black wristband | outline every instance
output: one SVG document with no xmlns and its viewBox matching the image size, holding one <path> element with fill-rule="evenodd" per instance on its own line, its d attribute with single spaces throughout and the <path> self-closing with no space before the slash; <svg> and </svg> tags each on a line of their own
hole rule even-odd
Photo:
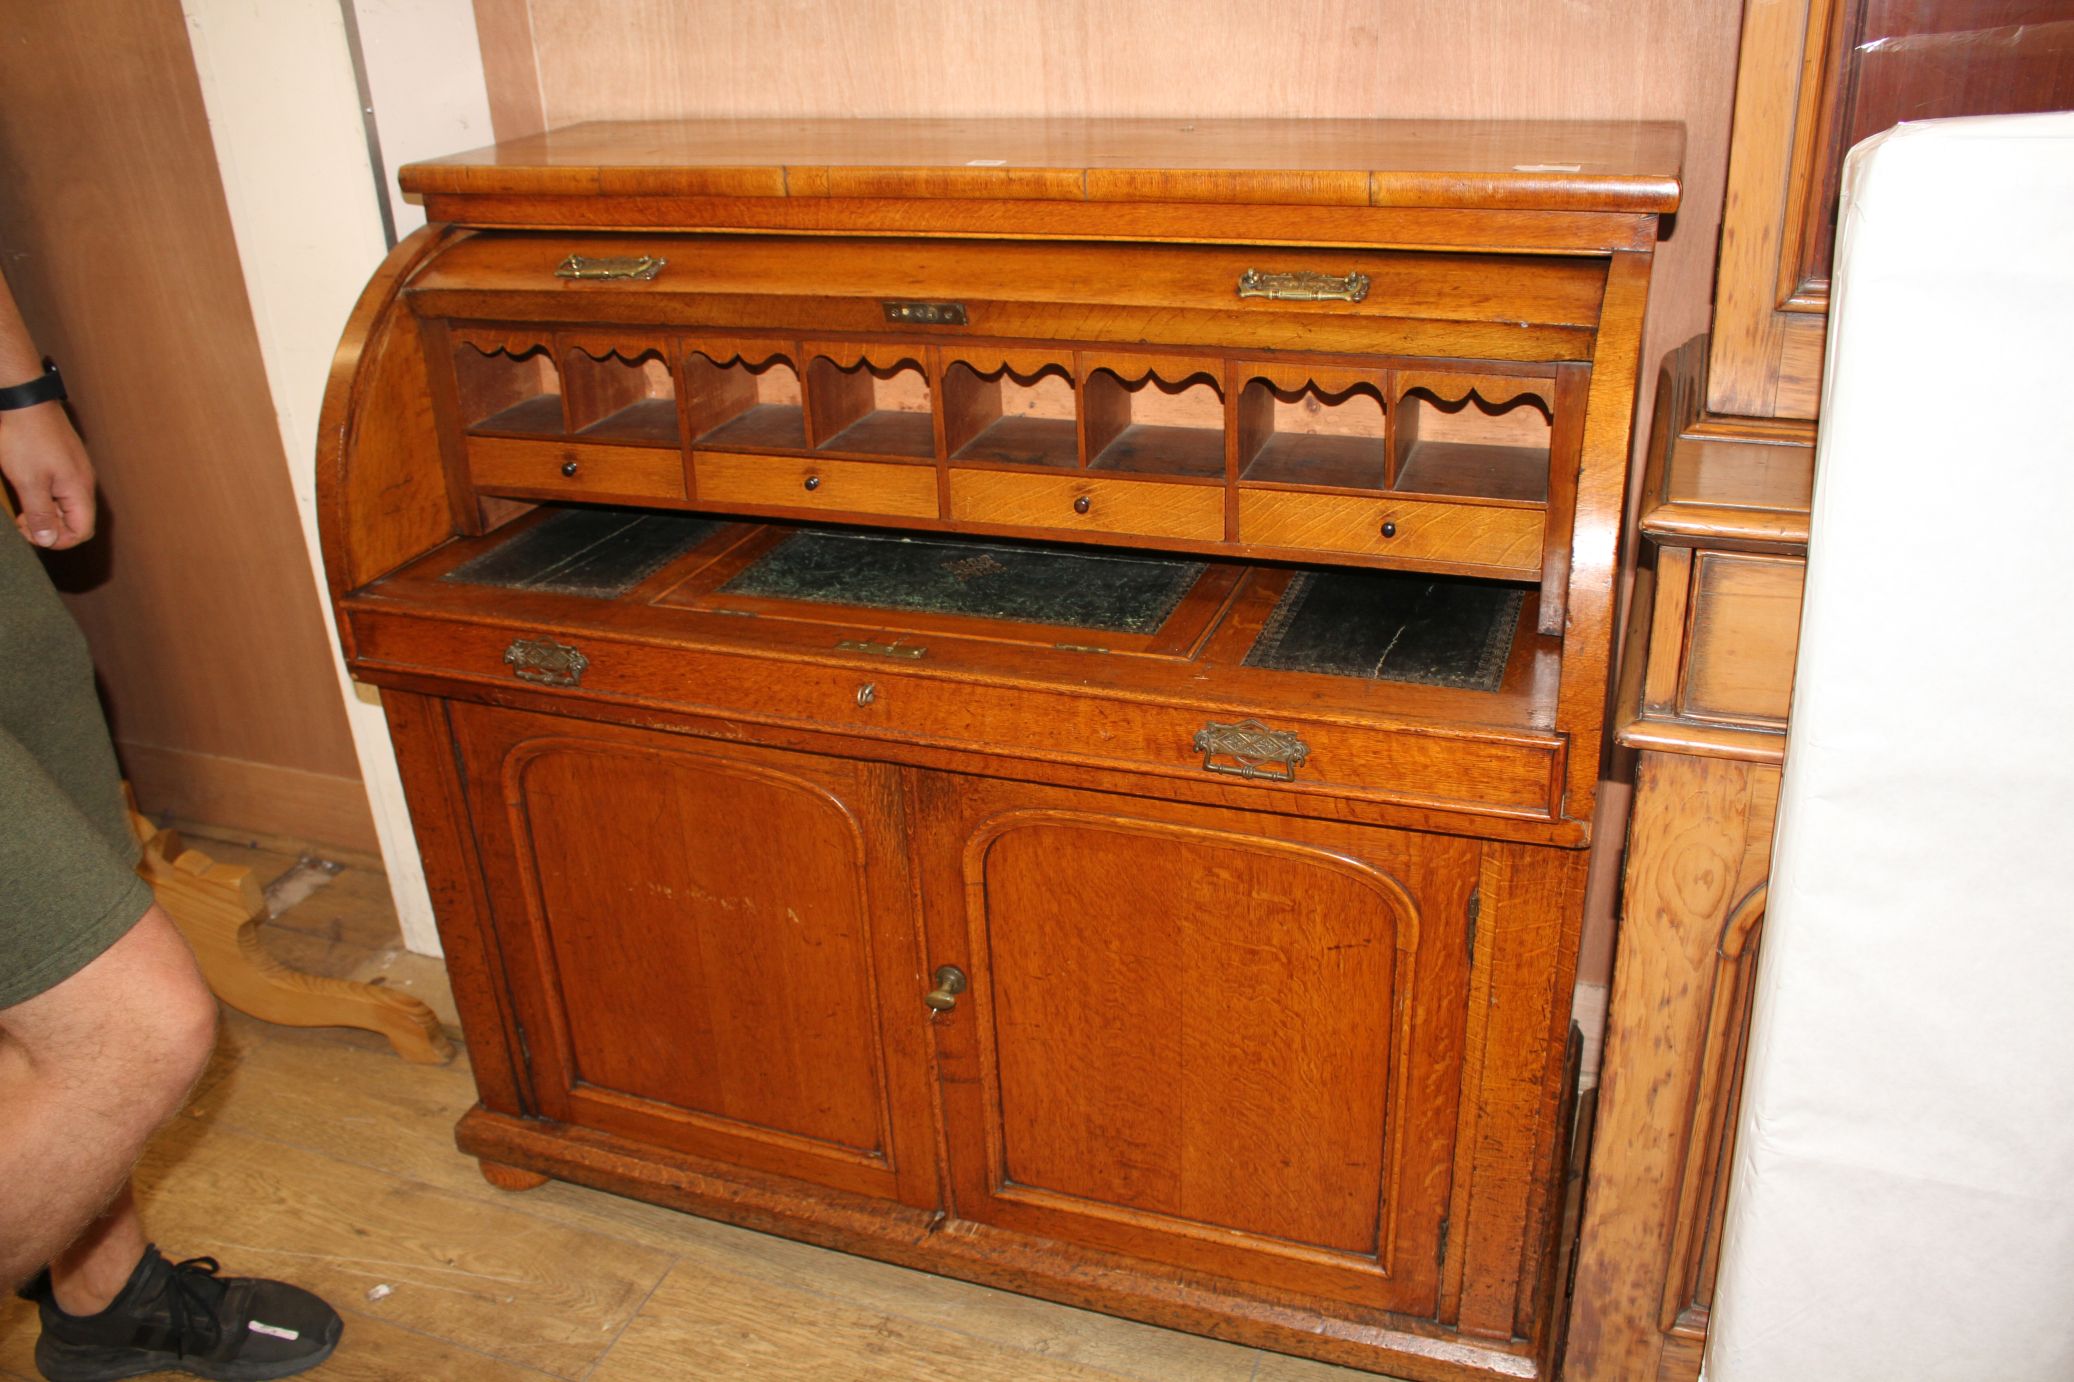
<svg viewBox="0 0 2074 1382">
<path fill-rule="evenodd" d="M 67 396 L 59 370 L 53 362 L 45 360 L 43 374 L 26 382 L 0 389 L 0 411 L 16 410 L 48 402 L 65 400 Z"/>
</svg>

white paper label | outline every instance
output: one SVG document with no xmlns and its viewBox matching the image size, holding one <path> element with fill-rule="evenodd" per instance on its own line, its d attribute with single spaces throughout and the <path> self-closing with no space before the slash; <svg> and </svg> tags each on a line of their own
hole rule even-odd
<svg viewBox="0 0 2074 1382">
<path fill-rule="evenodd" d="M 993 167 L 1006 166 L 1008 160 L 1002 159 L 974 159 L 967 161 L 965 166 L 978 167 Z"/>
<path fill-rule="evenodd" d="M 300 1339 L 299 1332 L 268 1324 L 256 1320 L 248 1322 L 248 1328 L 252 1332 L 284 1340 L 293 1341 Z"/>
</svg>

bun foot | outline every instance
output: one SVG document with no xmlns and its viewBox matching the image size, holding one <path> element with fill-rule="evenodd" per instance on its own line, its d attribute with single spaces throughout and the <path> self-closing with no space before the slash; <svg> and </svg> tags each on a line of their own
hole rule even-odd
<svg viewBox="0 0 2074 1382">
<path fill-rule="evenodd" d="M 503 1191 L 516 1192 L 534 1189 L 546 1183 L 551 1178 L 538 1173 L 487 1160 L 479 1159 L 479 1165 L 484 1178 L 493 1186 Z"/>
</svg>

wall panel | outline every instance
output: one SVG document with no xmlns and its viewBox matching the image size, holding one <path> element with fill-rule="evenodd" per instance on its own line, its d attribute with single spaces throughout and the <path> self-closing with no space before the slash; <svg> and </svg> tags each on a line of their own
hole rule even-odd
<svg viewBox="0 0 2074 1382">
<path fill-rule="evenodd" d="M 0 249 L 14 290 L 40 345 L 63 363 L 80 425 L 101 477 L 106 522 L 98 542 L 53 564 L 91 644 L 118 742 L 147 809 L 199 812 L 209 802 L 236 802 L 240 817 L 218 823 L 368 849 L 374 840 L 303 541 L 179 4 L 79 0 L 61 5 L 11 6 L 0 56 Z M 211 785 L 191 792 L 198 763 Z"/>
</svg>

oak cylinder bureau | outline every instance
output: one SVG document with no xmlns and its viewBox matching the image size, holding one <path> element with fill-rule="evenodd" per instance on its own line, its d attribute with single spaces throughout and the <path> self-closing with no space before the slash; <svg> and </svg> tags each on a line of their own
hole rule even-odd
<svg viewBox="0 0 2074 1382">
<path fill-rule="evenodd" d="M 432 220 L 383 264 L 351 318 L 326 395 L 318 468 L 328 581 L 352 675 L 382 690 L 480 1090 L 457 1141 L 510 1189 L 552 1176 L 911 1266 L 1225 1338 L 1419 1379 L 1552 1376 L 1574 1058 L 1568 1017 L 1608 698 L 1616 562 L 1643 312 L 1659 217 L 1677 205 L 1681 131 L 1663 125 L 1154 121 L 668 122 L 578 126 L 403 170 Z"/>
</svg>

